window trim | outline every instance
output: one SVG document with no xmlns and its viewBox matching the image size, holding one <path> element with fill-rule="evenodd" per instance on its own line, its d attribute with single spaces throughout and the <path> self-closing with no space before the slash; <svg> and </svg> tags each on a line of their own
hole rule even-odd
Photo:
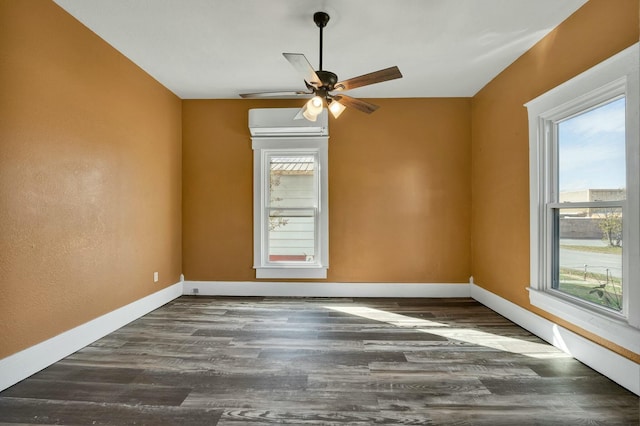
<svg viewBox="0 0 640 426">
<path fill-rule="evenodd" d="M 252 147 L 254 151 L 254 203 L 253 217 L 254 221 L 254 267 L 257 279 L 326 279 L 328 266 L 328 249 L 329 243 L 328 228 L 328 137 L 252 137 Z M 267 215 L 269 191 L 268 186 L 268 157 L 274 154 L 290 155 L 294 154 L 307 155 L 312 154 L 316 156 L 318 165 L 317 178 L 319 204 L 316 208 L 318 218 L 316 222 L 317 248 L 315 262 L 309 263 L 293 262 L 289 263 L 283 262 L 273 263 L 268 260 L 267 247 L 268 234 Z"/>
<path fill-rule="evenodd" d="M 525 104 L 528 110 L 529 127 L 530 215 L 530 304 L 636 353 L 640 353 L 640 140 L 640 81 L 639 60 L 640 44 L 635 44 L 601 63 Z M 622 201 L 625 226 L 623 258 L 624 306 L 620 315 L 563 296 L 556 291 L 549 291 L 551 284 L 548 280 L 551 263 L 550 255 L 552 235 L 548 208 L 560 205 L 552 192 L 551 181 L 556 165 L 550 141 L 554 139 L 555 123 L 589 109 L 620 95 L 626 96 L 626 200 Z"/>
</svg>

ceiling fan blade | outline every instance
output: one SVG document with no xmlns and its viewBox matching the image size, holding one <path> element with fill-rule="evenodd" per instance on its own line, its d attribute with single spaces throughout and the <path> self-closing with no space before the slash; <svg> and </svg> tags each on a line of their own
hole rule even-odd
<svg viewBox="0 0 640 426">
<path fill-rule="evenodd" d="M 347 90 L 378 83 L 403 77 L 397 65 L 392 67 L 388 68 L 363 75 L 346 80 L 336 83 L 334 90 Z"/>
<path fill-rule="evenodd" d="M 379 106 L 348 96 L 340 94 L 333 96 L 334 100 L 339 102 L 345 106 L 354 108 L 365 113 L 370 114 L 379 108 Z"/>
<path fill-rule="evenodd" d="M 283 53 L 283 55 L 300 74 L 304 79 L 308 83 L 318 87 L 322 85 L 322 82 L 309 62 L 303 54 L 295 53 Z"/>
<path fill-rule="evenodd" d="M 282 91 L 278 92 L 269 92 L 247 93 L 238 95 L 243 98 L 296 98 L 303 98 L 313 96 L 313 92 L 295 91 Z"/>
</svg>

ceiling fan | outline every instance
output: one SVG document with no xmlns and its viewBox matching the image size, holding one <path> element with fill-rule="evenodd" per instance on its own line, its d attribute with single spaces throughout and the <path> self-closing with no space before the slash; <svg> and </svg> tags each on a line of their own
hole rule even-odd
<svg viewBox="0 0 640 426">
<path fill-rule="evenodd" d="M 327 24 L 330 18 L 326 12 L 316 12 L 312 17 L 320 32 L 319 69 L 315 71 L 303 53 L 283 53 L 283 55 L 302 76 L 308 91 L 265 92 L 240 94 L 241 98 L 288 97 L 312 98 L 303 107 L 295 118 L 299 119 L 303 117 L 311 121 L 315 121 L 326 103 L 329 110 L 336 119 L 348 106 L 369 114 L 378 109 L 377 105 L 342 94 L 344 91 L 403 77 L 400 70 L 395 66 L 338 82 L 337 74 L 322 69 L 323 47 L 323 29 Z"/>
</svg>

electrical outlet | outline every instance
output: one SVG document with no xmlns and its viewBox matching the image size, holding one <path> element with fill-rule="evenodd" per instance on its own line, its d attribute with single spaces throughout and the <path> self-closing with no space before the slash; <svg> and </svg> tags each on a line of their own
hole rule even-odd
<svg viewBox="0 0 640 426">
<path fill-rule="evenodd" d="M 158 282 L 159 280 L 159 274 L 158 272 L 154 272 L 153 276 L 154 282 Z"/>
</svg>

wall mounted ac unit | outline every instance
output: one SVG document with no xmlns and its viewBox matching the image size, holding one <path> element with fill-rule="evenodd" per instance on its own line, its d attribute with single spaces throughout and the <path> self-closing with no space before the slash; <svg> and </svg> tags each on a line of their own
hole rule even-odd
<svg viewBox="0 0 640 426">
<path fill-rule="evenodd" d="M 327 111 L 325 108 L 314 123 L 303 118 L 294 120 L 294 118 L 300 110 L 299 108 L 261 108 L 261 109 L 249 109 L 249 128 L 252 137 L 289 137 L 312 136 L 328 136 L 328 116 Z"/>
</svg>

